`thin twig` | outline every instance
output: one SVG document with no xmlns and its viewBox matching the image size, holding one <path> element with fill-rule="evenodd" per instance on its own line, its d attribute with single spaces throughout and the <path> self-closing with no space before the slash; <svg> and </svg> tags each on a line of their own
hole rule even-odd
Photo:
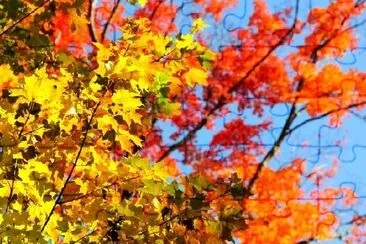
<svg viewBox="0 0 366 244">
<path fill-rule="evenodd" d="M 14 191 L 15 177 L 15 173 L 17 166 L 17 158 L 15 162 L 12 166 L 12 179 L 9 196 L 8 197 L 7 204 L 5 212 L 8 212 L 8 210 L 10 206 L 13 196 Z M 23 134 L 24 130 L 24 129 L 26 125 L 29 120 L 30 116 L 30 114 L 28 111 L 27 117 L 18 135 L 18 141 L 20 140 Z M 31 103 L 31 107 L 32 105 L 34 103 Z"/>
<path fill-rule="evenodd" d="M 3 30 L 0 34 L 0 37 L 5 34 L 9 31 L 15 27 L 21 22 L 25 19 L 27 18 L 41 8 L 46 4 L 52 0 L 46 0 L 37 7 L 28 13 L 27 14 L 16 21 L 8 27 Z"/>
<path fill-rule="evenodd" d="M 74 198 L 68 200 L 60 201 L 59 204 L 63 204 L 71 202 L 85 198 L 93 195 L 94 196 L 98 196 L 93 194 L 106 188 L 108 188 L 117 184 L 118 182 L 119 184 L 122 183 L 126 182 L 140 178 L 140 176 L 135 176 L 121 181 L 112 183 L 108 185 L 102 187 L 102 189 L 98 189 L 96 190 Z"/>
<path fill-rule="evenodd" d="M 290 134 L 294 131 L 307 124 L 313 121 L 319 120 L 328 116 L 334 113 L 346 110 L 364 105 L 366 105 L 366 101 L 362 101 L 364 102 L 361 102 L 349 105 L 345 107 L 342 107 L 332 110 L 329 111 L 316 117 L 311 118 L 307 119 L 300 123 L 295 126 L 289 130 L 288 134 Z"/>
<path fill-rule="evenodd" d="M 183 211 L 182 211 L 179 213 L 174 215 L 170 218 L 158 224 L 158 226 L 162 226 L 172 221 L 177 218 L 181 215 Z M 142 235 L 148 232 L 148 230 L 143 230 L 145 231 L 142 231 L 138 234 L 141 235 Z"/>
<path fill-rule="evenodd" d="M 63 186 L 55 201 L 53 206 L 44 223 L 41 229 L 41 233 L 43 231 L 47 225 L 51 217 L 52 216 L 57 205 L 60 204 L 61 200 L 67 185 L 69 182 L 72 176 L 78 161 L 80 157 L 81 153 L 86 141 L 88 133 L 90 129 L 95 115 L 98 109 L 102 102 L 102 99 L 109 89 L 107 87 L 101 98 L 95 107 L 89 120 L 86 125 L 86 128 L 83 139 L 76 157 L 69 174 L 66 180 L 65 181 Z"/>
</svg>

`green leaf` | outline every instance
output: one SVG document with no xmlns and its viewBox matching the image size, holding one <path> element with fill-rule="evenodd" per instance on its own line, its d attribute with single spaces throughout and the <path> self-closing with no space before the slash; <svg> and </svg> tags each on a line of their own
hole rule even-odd
<svg viewBox="0 0 366 244">
<path fill-rule="evenodd" d="M 202 210 L 203 208 L 207 208 L 209 206 L 205 201 L 205 195 L 201 193 L 199 193 L 195 195 L 194 198 L 191 199 L 190 204 L 191 208 L 194 210 Z"/>
<path fill-rule="evenodd" d="M 179 115 L 181 111 L 180 108 L 181 108 L 181 104 L 180 103 L 170 102 L 169 99 L 161 97 L 158 100 L 158 105 L 159 111 L 167 116 Z"/>
<path fill-rule="evenodd" d="M 163 182 L 156 181 L 152 179 L 146 179 L 144 180 L 143 181 L 144 186 L 141 190 L 141 192 L 143 192 L 148 193 L 153 195 L 157 195 L 162 192 L 163 188 L 164 188 L 164 184 L 161 183 Z"/>
<path fill-rule="evenodd" d="M 243 183 L 238 183 L 236 184 L 230 188 L 230 192 L 233 197 L 233 198 L 238 200 L 246 198 L 251 195 L 252 195 L 243 185 Z"/>
<path fill-rule="evenodd" d="M 200 191 L 208 189 L 208 188 L 210 184 L 208 180 L 201 175 L 196 175 L 198 176 L 193 176 L 189 178 L 189 182 L 200 192 Z"/>
</svg>

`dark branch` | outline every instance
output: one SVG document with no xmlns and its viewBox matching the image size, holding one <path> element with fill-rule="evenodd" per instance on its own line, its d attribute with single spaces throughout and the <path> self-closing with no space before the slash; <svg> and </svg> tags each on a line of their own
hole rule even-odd
<svg viewBox="0 0 366 244">
<path fill-rule="evenodd" d="M 103 195 L 97 196 L 99 195 L 95 195 L 97 191 L 102 191 L 104 189 L 117 185 L 119 182 L 119 184 L 133 180 L 140 178 L 140 176 L 135 176 L 121 181 L 112 183 L 108 185 L 102 187 L 102 189 L 98 189 L 91 192 L 87 193 L 83 195 L 80 195 L 74 198 L 58 202 L 60 203 L 58 204 L 63 204 L 75 201 L 92 196 L 99 197 L 103 197 Z"/>
<path fill-rule="evenodd" d="M 288 134 L 290 134 L 294 131 L 307 124 L 313 121 L 319 120 L 324 118 L 334 113 L 342 111 L 351 109 L 359 106 L 366 105 L 366 101 L 362 101 L 364 102 L 361 102 L 349 105 L 345 107 L 341 107 L 337 109 L 331 110 L 327 112 L 316 117 L 310 118 L 298 124 L 292 128 L 288 131 Z"/>
<path fill-rule="evenodd" d="M 39 6 L 34 9 L 18 20 L 16 21 L 8 27 L 3 30 L 0 34 L 0 37 L 5 34 L 9 31 L 15 27 L 21 22 L 25 19 L 32 15 L 34 13 L 41 8 L 46 4 L 52 0 L 46 0 L 39 5 Z"/>
<path fill-rule="evenodd" d="M 6 209 L 5 212 L 8 212 L 9 208 L 13 198 L 14 191 L 15 177 L 17 166 L 17 161 L 15 161 L 15 162 L 12 166 L 11 172 L 12 170 L 11 181 L 12 181 L 11 183 L 10 192 L 7 201 Z M 29 111 L 26 119 L 18 135 L 18 141 L 20 140 L 23 134 L 25 127 L 27 124 L 30 118 L 30 114 Z M 33 104 L 32 102 L 31 105 Z"/>
<path fill-rule="evenodd" d="M 281 46 L 288 37 L 292 34 L 294 29 L 295 29 L 297 20 L 299 4 L 299 0 L 297 0 L 296 5 L 295 16 L 293 24 L 277 43 L 270 48 L 267 53 L 252 66 L 245 75 L 232 86 L 227 92 L 231 93 L 238 89 L 249 77 L 256 69 L 259 65 L 263 63 L 277 48 Z M 169 149 L 162 154 L 157 161 L 157 162 L 161 161 L 182 145 L 190 139 L 201 129 L 207 124 L 209 118 L 217 111 L 222 108 L 226 104 L 225 97 L 221 97 L 218 102 L 208 113 L 205 118 L 202 119 L 199 124 L 196 125 L 186 136 L 176 143 L 170 146 Z"/>
<path fill-rule="evenodd" d="M 52 216 L 57 205 L 60 204 L 62 197 L 65 191 L 67 185 L 71 179 L 72 176 L 76 166 L 81 154 L 82 150 L 83 149 L 86 142 L 87 136 L 90 129 L 95 115 L 98 109 L 102 102 L 102 99 L 106 93 L 107 93 L 108 89 L 106 89 L 102 96 L 102 97 L 95 107 L 89 120 L 86 125 L 85 133 L 78 152 L 67 179 L 66 179 L 62 188 L 55 201 L 53 206 L 44 223 L 41 229 L 41 233 L 43 231 L 47 225 L 51 217 Z"/>
<path fill-rule="evenodd" d="M 94 6 L 96 2 L 95 0 L 89 0 L 88 16 L 87 17 L 89 21 L 88 26 L 89 33 L 92 40 L 92 42 L 98 42 L 98 41 L 95 34 L 94 27 L 94 16 L 95 18 L 94 11 Z"/>
<path fill-rule="evenodd" d="M 293 122 L 297 116 L 295 102 L 294 102 L 291 107 L 290 113 L 289 114 L 286 120 L 284 127 L 283 127 L 279 136 L 272 147 L 271 148 L 267 153 L 259 164 L 255 172 L 248 185 L 248 190 L 251 191 L 254 184 L 259 177 L 260 174 L 264 166 L 270 162 L 277 152 L 279 150 L 280 146 L 288 134 L 288 131 Z"/>
<path fill-rule="evenodd" d="M 290 129 L 299 112 L 296 109 L 296 104 L 299 97 L 296 97 L 294 102 L 293 102 L 288 116 L 279 136 L 272 147 L 267 153 L 259 164 L 253 176 L 248 185 L 248 190 L 251 191 L 254 184 L 258 178 L 264 166 L 270 162 L 280 147 L 286 136 L 290 135 L 293 131 L 310 122 L 316 120 L 323 118 L 342 109 L 338 109 L 330 111 L 329 112 L 317 117 L 309 119 L 303 122 L 296 126 L 292 129 Z M 317 53 L 324 48 L 338 35 L 338 32 L 334 32 L 328 39 L 314 48 L 310 56 L 311 61 L 315 64 L 318 60 Z M 301 80 L 298 85 L 296 92 L 300 91 L 303 85 L 303 80 Z M 349 109 L 353 107 L 359 106 L 361 104 L 354 104 L 345 109 Z M 306 106 L 300 109 L 302 110 L 306 109 Z M 345 23 L 346 18 L 342 22 L 342 24 Z"/>
<path fill-rule="evenodd" d="M 183 211 L 179 213 L 174 215 L 168 219 L 158 224 L 158 226 L 162 226 L 169 223 L 170 222 L 177 218 L 181 215 Z M 138 234 L 141 235 L 142 235 L 148 232 L 148 230 L 143 230 L 145 231 L 142 231 Z"/>
<path fill-rule="evenodd" d="M 117 0 L 117 1 L 113 7 L 113 8 L 109 17 L 103 29 L 101 36 L 101 42 L 103 43 L 104 40 L 109 26 L 110 25 L 113 18 L 119 6 L 121 0 Z"/>
</svg>

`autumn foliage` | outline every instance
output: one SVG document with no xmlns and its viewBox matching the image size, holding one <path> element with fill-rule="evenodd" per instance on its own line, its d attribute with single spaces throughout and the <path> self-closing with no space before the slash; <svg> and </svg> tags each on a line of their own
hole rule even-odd
<svg viewBox="0 0 366 244">
<path fill-rule="evenodd" d="M 280 168 L 271 167 L 271 163 L 288 137 L 295 131 L 317 120 L 329 117 L 329 124 L 336 126 L 341 124 L 351 109 L 364 109 L 366 102 L 366 74 L 354 67 L 346 70 L 335 60 L 358 49 L 357 29 L 366 21 L 353 21 L 362 15 L 366 5 L 365 1 L 335 0 L 326 6 L 303 9 L 299 0 L 274 12 L 264 0 L 249 1 L 253 8 L 245 26 L 227 31 L 225 14 L 242 3 L 232 0 L 195 0 L 191 2 L 156 0 L 5 0 L 0 3 L 0 204 L 0 238 L 3 243 L 221 243 L 234 240 L 246 243 L 301 243 L 338 238 L 348 242 L 363 242 L 365 217 L 356 214 L 346 226 L 349 231 L 344 235 L 338 232 L 343 225 L 339 213 L 333 209 L 336 204 L 351 207 L 358 203 L 354 189 L 325 187 L 325 182 L 336 175 L 337 161 L 329 168 L 311 168 L 305 154 L 294 158 Z M 273 131 L 274 120 L 263 115 L 267 109 L 286 103 L 288 110 L 283 124 L 270 146 L 260 142 L 263 133 Z M 222 43 L 211 42 L 214 38 L 223 34 Z M 190 172 L 181 171 L 182 166 L 190 166 Z M 310 187 L 303 187 L 304 182 L 310 182 Z M 250 119 L 256 117 L 259 122 L 253 123 Z M 202 143 L 203 138 L 210 140 L 207 144 Z M 218 123 L 225 120 L 223 128 Z"/>
</svg>

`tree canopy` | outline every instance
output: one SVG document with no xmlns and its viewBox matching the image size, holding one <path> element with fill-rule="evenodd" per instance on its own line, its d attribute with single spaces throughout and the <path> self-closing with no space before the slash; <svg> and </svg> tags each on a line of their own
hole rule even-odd
<svg viewBox="0 0 366 244">
<path fill-rule="evenodd" d="M 263 0 L 248 2 L 253 8 L 245 23 L 242 18 L 227 12 L 243 4 L 233 0 L 195 0 L 190 2 L 157 0 L 3 0 L 0 4 L 0 162 L 0 239 L 5 243 L 223 243 L 236 240 L 245 243 L 304 243 L 337 238 L 351 243 L 364 240 L 366 217 L 355 213 L 351 222 L 343 223 L 335 204 L 351 207 L 358 203 L 354 189 L 347 187 L 326 187 L 325 182 L 336 175 L 336 160 L 333 167 L 321 169 L 309 167 L 307 155 L 294 156 L 281 168 L 270 165 L 288 137 L 308 124 L 327 118 L 329 125 L 339 126 L 352 109 L 362 110 L 366 103 L 366 73 L 355 66 L 345 70 L 336 60 L 359 48 L 359 29 L 364 23 L 365 0 L 335 0 L 325 6 L 309 6 L 298 0 L 274 10 Z M 276 120 L 265 117 L 265 111 L 283 103 L 288 107 L 282 126 L 271 144 L 262 143 L 263 133 L 273 132 Z M 237 27 L 228 25 L 229 17 L 237 18 Z M 182 172 L 182 166 L 190 166 L 189 172 Z M 209 138 L 207 145 L 201 142 L 203 137 Z M 223 120 L 225 125 L 221 128 L 218 122 Z"/>
</svg>

